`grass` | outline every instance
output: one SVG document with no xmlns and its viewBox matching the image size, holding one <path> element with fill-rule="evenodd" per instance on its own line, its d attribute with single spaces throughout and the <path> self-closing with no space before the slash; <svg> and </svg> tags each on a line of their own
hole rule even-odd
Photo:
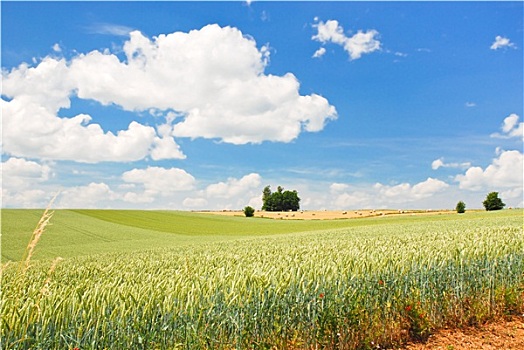
<svg viewBox="0 0 524 350">
<path fill-rule="evenodd" d="M 131 348 L 139 349 L 268 349 L 272 347 L 294 349 L 361 349 L 398 344 L 408 339 L 427 337 L 435 328 L 478 323 L 507 313 L 524 312 L 524 248 L 523 213 L 520 209 L 493 213 L 315 222 L 293 222 L 207 216 L 188 213 L 158 212 L 118 212 L 116 216 L 107 211 L 57 211 L 37 248 L 50 252 L 52 229 L 70 239 L 85 234 L 92 239 L 83 241 L 82 246 L 95 252 L 93 241 L 108 238 L 113 251 L 106 254 L 75 255 L 59 262 L 33 261 L 22 280 L 15 262 L 2 267 L 2 340 L 6 349 L 73 349 Z M 120 246 L 128 232 L 153 235 L 139 242 L 151 242 L 150 248 L 134 246 L 133 255 Z M 93 223 L 98 236 L 91 236 L 94 228 L 79 234 L 85 223 Z M 189 240 L 182 245 L 174 242 L 183 237 Z M 60 219 L 70 226 L 59 229 Z M 168 244 L 160 247 L 161 236 Z M 107 232 L 100 228 L 121 230 Z"/>
<path fill-rule="evenodd" d="M 468 220 L 478 216 L 483 217 L 494 213 L 467 213 L 461 216 L 451 214 L 431 217 L 420 216 L 335 220 L 310 221 L 290 220 L 279 221 L 259 218 L 230 217 L 207 214 L 171 211 L 103 210 L 55 210 L 52 222 L 37 249 L 33 259 L 52 259 L 57 256 L 67 258 L 102 253 L 119 252 L 130 252 L 154 249 L 162 247 L 176 247 L 185 245 L 237 239 L 247 239 L 261 236 L 344 228 L 381 225 L 399 222 L 428 222 L 452 220 Z M 27 210 L 3 209 L 1 213 L 2 237 L 2 262 L 21 260 L 32 231 L 42 215 L 42 210 Z M 498 215 L 510 215 L 511 211 L 502 211 Z"/>
</svg>

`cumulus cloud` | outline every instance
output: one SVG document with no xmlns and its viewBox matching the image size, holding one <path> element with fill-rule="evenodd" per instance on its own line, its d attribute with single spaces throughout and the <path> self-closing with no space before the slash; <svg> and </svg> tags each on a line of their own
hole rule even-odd
<svg viewBox="0 0 524 350">
<path fill-rule="evenodd" d="M 431 166 L 433 170 L 436 170 L 442 167 L 445 168 L 467 168 L 471 166 L 471 162 L 455 163 L 444 163 L 443 158 L 440 158 L 433 161 Z"/>
<path fill-rule="evenodd" d="M 2 174 L 0 178 L 1 203 L 3 207 L 30 208 L 41 208 L 46 206 L 49 202 L 51 196 L 55 193 L 56 189 L 48 190 L 44 190 L 45 186 L 49 179 L 53 178 L 55 174 L 51 164 L 45 164 L 22 158 L 12 157 L 1 163 Z"/>
<path fill-rule="evenodd" d="M 370 185 L 355 187 L 346 184 L 336 183 L 331 184 L 329 188 L 331 195 L 329 199 L 330 202 L 328 206 L 334 206 L 335 209 L 352 208 L 369 208 L 386 207 L 404 205 L 411 203 L 418 203 L 422 200 L 430 198 L 437 194 L 441 193 L 449 187 L 449 184 L 437 179 L 429 178 L 424 181 L 415 184 L 403 183 L 396 185 L 387 185 L 380 183 Z"/>
<path fill-rule="evenodd" d="M 260 175 L 256 173 L 251 173 L 239 178 L 229 178 L 225 181 L 220 182 L 207 185 L 204 189 L 196 192 L 197 196 L 186 197 L 183 202 L 184 207 L 194 209 L 240 209 L 247 205 L 250 205 L 256 208 L 260 208 L 262 204 L 261 197 L 262 191 L 261 187 L 262 179 Z"/>
<path fill-rule="evenodd" d="M 346 36 L 342 27 L 337 20 L 329 20 L 325 22 L 321 21 L 317 24 L 312 25 L 317 29 L 317 34 L 311 38 L 324 44 L 330 42 L 342 46 L 349 55 L 351 60 L 359 59 L 364 54 L 368 54 L 381 49 L 381 42 L 377 39 L 379 35 L 378 31 L 374 30 L 369 30 L 365 32 L 359 30 L 357 33 L 350 37 Z M 314 55 L 314 57 L 325 53 L 325 50 L 321 52 L 321 47 Z"/>
<path fill-rule="evenodd" d="M 261 179 L 260 175 L 255 173 L 250 174 L 246 175 L 240 179 L 233 178 L 229 178 L 226 182 L 221 182 L 214 184 L 209 185 L 205 190 L 206 196 L 213 198 L 225 198 L 229 199 L 245 193 L 253 189 L 259 188 L 261 183 Z"/>
<path fill-rule="evenodd" d="M 379 196 L 383 196 L 390 201 L 399 203 L 404 202 L 408 202 L 427 198 L 449 187 L 449 184 L 437 179 L 429 178 L 422 182 L 412 185 L 405 183 L 393 186 L 385 185 L 378 183 L 373 186 Z"/>
<path fill-rule="evenodd" d="M 459 182 L 459 188 L 473 191 L 497 189 L 516 189 L 516 193 L 522 195 L 523 179 L 523 154 L 517 150 L 511 150 L 509 151 L 501 151 L 498 158 L 494 158 L 491 164 L 484 169 L 480 167 L 471 167 L 463 174 L 459 174 L 454 179 Z"/>
<path fill-rule="evenodd" d="M 110 189 L 108 185 L 104 183 L 97 183 L 93 182 L 84 186 L 77 186 L 65 189 L 61 192 L 56 205 L 57 208 L 98 208 L 103 207 L 104 203 L 108 201 L 113 201 L 118 199 L 119 195 Z"/>
<path fill-rule="evenodd" d="M 279 76 L 263 73 L 269 61 L 269 50 L 266 45 L 258 49 L 255 40 L 244 35 L 236 28 L 209 25 L 197 30 L 160 35 L 151 39 L 136 31 L 132 31 L 123 46 L 124 60 L 107 50 L 80 54 L 69 61 L 47 57 L 34 67 L 23 64 L 9 72 L 3 72 L 3 94 L 2 103 L 4 130 L 3 151 L 12 156 L 68 160 L 93 163 L 103 161 L 135 161 L 150 156 L 153 160 L 166 159 L 184 159 L 184 155 L 175 141 L 175 137 L 208 138 L 234 144 L 259 143 L 266 141 L 291 142 L 302 132 L 316 132 L 322 130 L 326 122 L 337 117 L 336 109 L 322 96 L 314 94 L 304 96 L 299 94 L 300 83 L 292 73 Z M 108 106 L 115 105 L 130 111 L 176 111 L 179 116 L 165 133 L 134 121 L 126 129 L 111 133 L 92 121 L 92 117 L 86 114 L 58 117 L 58 111 L 64 116 L 71 105 L 70 97 L 75 96 L 81 99 L 91 99 Z"/>
<path fill-rule="evenodd" d="M 516 114 L 512 114 L 505 118 L 501 127 L 502 133 L 493 133 L 490 137 L 499 138 L 519 138 L 524 140 L 524 122 L 519 122 L 520 117 Z"/>
<path fill-rule="evenodd" d="M 27 208 L 41 208 L 46 207 L 50 200 L 50 195 L 46 191 L 39 189 L 29 189 L 14 191 L 10 191 L 4 188 L 0 188 L 1 192 L 2 207 Z"/>
<path fill-rule="evenodd" d="M 47 165 L 20 158 L 13 157 L 2 163 L 1 187 L 11 190 L 17 190 L 26 189 L 37 183 L 47 181 L 52 173 L 51 168 Z"/>
<path fill-rule="evenodd" d="M 57 117 L 58 110 L 70 108 L 70 95 L 77 85 L 71 78 L 71 69 L 65 60 L 47 57 L 37 66 L 33 68 L 23 64 L 4 76 L 3 85 L 3 94 L 13 98 L 9 101 L 1 99 L 4 132 L 3 143 L 3 153 L 24 157 L 65 160 L 93 163 L 104 161 L 133 161 L 142 159 L 152 152 L 152 159 L 175 158 L 185 158 L 177 147 L 157 136 L 155 129 L 132 121 L 126 130 L 120 130 L 116 134 L 104 131 L 100 125 L 91 123 L 92 117 L 86 114 L 81 114 L 67 118 Z M 166 149 L 171 153 L 166 155 Z"/>
<path fill-rule="evenodd" d="M 190 191 L 194 189 L 196 180 L 193 176 L 182 169 L 176 168 L 148 167 L 145 169 L 133 169 L 122 174 L 122 180 L 127 183 L 140 185 L 143 189 L 143 192 L 127 192 L 124 196 L 124 201 L 135 203 L 150 203 L 154 201 L 157 196 L 164 197 L 169 196 L 175 192 Z"/>
<path fill-rule="evenodd" d="M 496 50 L 504 48 L 516 48 L 515 44 L 511 42 L 509 38 L 504 37 L 497 35 L 499 36 L 496 36 L 495 40 L 490 47 L 491 50 Z"/>
<path fill-rule="evenodd" d="M 43 207 L 48 204 L 50 194 L 39 188 L 54 176 L 54 172 L 50 166 L 21 158 L 12 157 L 2 163 L 2 175 L 0 178 L 1 202 L 3 207 L 21 207 L 25 208 L 36 207 Z"/>
<path fill-rule="evenodd" d="M 135 31 L 124 46 L 127 62 L 121 62 L 116 56 L 95 52 L 80 57 L 72 63 L 72 68 L 77 75 L 79 97 L 95 99 L 106 104 L 115 103 L 129 110 L 142 110 L 151 108 L 176 110 L 182 114 L 181 120 L 174 125 L 172 134 L 177 137 L 204 138 L 216 139 L 233 144 L 258 143 L 265 141 L 275 141 L 288 142 L 296 138 L 303 131 L 318 131 L 322 129 L 326 121 L 336 117 L 336 112 L 326 99 L 316 94 L 302 96 L 298 94 L 299 84 L 295 76 L 290 73 L 283 76 L 267 75 L 263 73 L 269 58 L 269 49 L 264 45 L 259 51 L 254 40 L 245 36 L 236 28 L 208 25 L 199 30 L 193 30 L 188 33 L 178 32 L 150 39 Z M 117 73 L 123 79 L 112 79 L 100 85 L 100 80 Z"/>
</svg>

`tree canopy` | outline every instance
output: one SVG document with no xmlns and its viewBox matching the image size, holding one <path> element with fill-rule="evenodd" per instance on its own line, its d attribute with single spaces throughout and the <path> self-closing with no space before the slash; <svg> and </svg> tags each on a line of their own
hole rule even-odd
<svg viewBox="0 0 524 350">
<path fill-rule="evenodd" d="M 501 210 L 506 205 L 502 201 L 498 196 L 498 192 L 490 192 L 487 196 L 485 201 L 482 202 L 484 206 L 487 211 L 496 210 Z"/>
<path fill-rule="evenodd" d="M 283 187 L 279 186 L 278 187 L 276 192 L 271 192 L 270 186 L 266 186 L 263 191 L 263 203 L 262 210 L 269 211 L 297 211 L 300 207 L 299 203 L 300 199 L 296 190 L 291 191 L 287 190 L 285 192 Z"/>
<path fill-rule="evenodd" d="M 246 206 L 243 211 L 246 217 L 253 217 L 255 212 L 255 209 L 254 208 L 250 206 Z"/>
<path fill-rule="evenodd" d="M 460 213 L 465 213 L 466 205 L 463 201 L 459 201 L 457 204 L 455 210 L 456 208 L 457 213 L 462 214 Z"/>
</svg>

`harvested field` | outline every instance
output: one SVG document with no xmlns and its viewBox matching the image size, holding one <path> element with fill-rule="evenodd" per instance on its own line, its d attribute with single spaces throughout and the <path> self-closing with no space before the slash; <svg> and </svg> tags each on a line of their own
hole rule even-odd
<svg viewBox="0 0 524 350">
<path fill-rule="evenodd" d="M 362 209 L 360 210 L 334 210 L 330 211 L 324 210 L 319 210 L 315 211 L 311 210 L 304 210 L 293 212 L 278 212 L 256 211 L 254 216 L 256 217 L 265 218 L 295 220 L 329 220 L 342 219 L 359 218 L 372 217 L 408 215 L 428 215 L 455 214 L 455 210 L 413 210 L 391 209 Z M 221 211 L 203 211 L 199 213 L 204 213 L 231 216 L 244 216 L 243 211 L 239 210 L 225 210 Z"/>
</svg>

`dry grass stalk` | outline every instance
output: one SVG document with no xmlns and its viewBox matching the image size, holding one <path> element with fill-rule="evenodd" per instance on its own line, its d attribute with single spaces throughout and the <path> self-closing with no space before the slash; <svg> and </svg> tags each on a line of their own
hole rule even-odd
<svg viewBox="0 0 524 350">
<path fill-rule="evenodd" d="M 24 268 L 23 272 L 25 273 L 29 267 L 30 262 L 37 244 L 41 237 L 46 227 L 50 224 L 50 220 L 54 213 L 50 209 L 52 205 L 58 194 L 51 199 L 49 204 L 45 210 L 36 227 L 33 233 L 30 241 L 26 249 L 23 260 L 24 264 Z"/>
</svg>

